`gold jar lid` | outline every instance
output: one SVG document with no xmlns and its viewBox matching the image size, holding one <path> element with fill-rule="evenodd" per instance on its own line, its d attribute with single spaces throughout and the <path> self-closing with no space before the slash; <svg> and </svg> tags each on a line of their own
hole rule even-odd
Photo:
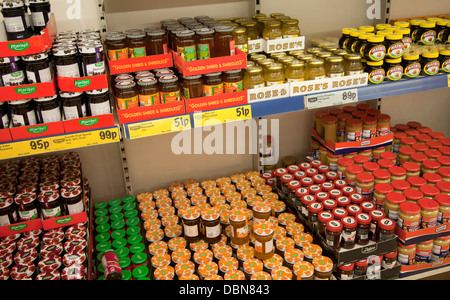
<svg viewBox="0 0 450 300">
<path fill-rule="evenodd" d="M 253 74 L 260 74 L 261 72 L 261 75 L 263 71 L 262 67 L 258 66 L 249 66 L 251 67 L 247 67 L 245 71 L 248 73 Z"/>
<path fill-rule="evenodd" d="M 271 13 L 270 16 L 272 18 L 276 18 L 278 16 L 285 16 L 285 14 L 283 13 Z"/>
<path fill-rule="evenodd" d="M 351 53 L 346 55 L 345 54 L 345 58 L 349 60 L 359 60 L 361 59 L 361 55 Z"/>
<path fill-rule="evenodd" d="M 295 19 L 284 19 L 286 20 L 282 20 L 281 19 L 282 23 L 289 25 L 297 25 L 299 22 L 299 20 Z"/>
<path fill-rule="evenodd" d="M 281 23 L 279 21 L 273 20 L 269 20 L 271 21 L 267 21 L 265 22 L 265 26 L 266 26 L 270 28 L 274 28 L 279 27 Z"/>
<path fill-rule="evenodd" d="M 274 62 L 274 63 L 267 65 L 266 68 L 271 71 L 278 71 L 283 69 L 283 65 L 280 63 L 278 63 Z"/>
<path fill-rule="evenodd" d="M 261 61 L 267 58 L 264 54 L 253 54 L 251 55 L 250 56 L 250 60 L 257 62 Z"/>
<path fill-rule="evenodd" d="M 319 66 L 324 64 L 324 60 L 317 58 L 313 58 L 309 60 L 308 60 L 307 64 L 310 65 L 312 65 Z"/>
<path fill-rule="evenodd" d="M 284 57 L 279 57 L 278 60 L 280 63 L 285 64 L 290 62 L 294 60 L 296 58 L 292 56 L 282 56 Z"/>
<path fill-rule="evenodd" d="M 335 52 L 334 50 L 334 54 L 340 56 L 344 56 L 348 54 L 348 52 L 344 49 L 337 49 Z"/>
<path fill-rule="evenodd" d="M 287 56 L 288 55 L 284 52 L 276 52 L 274 53 L 273 53 L 269 56 L 272 58 L 277 59 L 281 57 Z"/>
<path fill-rule="evenodd" d="M 328 57 L 332 56 L 332 53 L 327 51 L 321 51 L 317 53 L 316 56 L 316 57 L 324 59 Z"/>
<path fill-rule="evenodd" d="M 311 54 L 315 54 L 321 51 L 322 49 L 319 47 L 311 47 L 307 49 L 307 53 Z"/>
<path fill-rule="evenodd" d="M 302 54 L 297 56 L 298 59 L 307 62 L 305 61 L 309 61 L 309 60 L 314 58 L 315 57 L 311 54 Z"/>
<path fill-rule="evenodd" d="M 341 56 L 329 56 L 331 57 L 327 57 L 326 60 L 330 62 L 341 62 L 343 61 L 343 57 Z"/>
<path fill-rule="evenodd" d="M 237 27 L 233 29 L 233 32 L 237 34 L 243 34 L 247 32 L 247 29 L 244 27 Z"/>
<path fill-rule="evenodd" d="M 288 67 L 297 68 L 301 68 L 305 66 L 305 62 L 297 59 L 294 59 L 294 60 L 288 63 Z"/>
<path fill-rule="evenodd" d="M 303 54 L 305 54 L 305 50 L 301 49 L 302 50 L 293 50 L 289 52 L 289 55 L 297 57 L 296 56 Z"/>
<path fill-rule="evenodd" d="M 262 65 L 263 67 L 275 62 L 275 60 L 271 58 L 267 58 L 263 60 L 258 62 L 258 63 L 261 67 Z"/>
</svg>

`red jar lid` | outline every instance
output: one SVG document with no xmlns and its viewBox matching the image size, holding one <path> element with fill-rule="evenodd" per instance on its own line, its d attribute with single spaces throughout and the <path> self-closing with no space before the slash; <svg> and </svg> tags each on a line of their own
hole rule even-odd
<svg viewBox="0 0 450 300">
<path fill-rule="evenodd" d="M 419 134 L 415 136 L 416 140 L 419 142 L 425 143 L 429 141 L 431 141 L 431 137 L 429 135 L 420 133 Z"/>
<path fill-rule="evenodd" d="M 419 187 L 424 185 L 428 182 L 426 180 L 421 177 L 417 176 L 415 176 L 407 178 L 407 181 L 412 185 L 410 186 Z"/>
<path fill-rule="evenodd" d="M 440 142 L 444 145 L 442 146 L 450 147 L 450 138 L 443 138 L 439 139 L 439 143 Z"/>
<path fill-rule="evenodd" d="M 338 232 L 342 231 L 343 227 L 343 224 L 338 220 L 332 220 L 328 221 L 326 226 L 327 230 L 334 232 Z"/>
<path fill-rule="evenodd" d="M 340 108 L 331 108 L 329 111 L 330 115 L 337 116 L 345 112 L 344 111 L 344 110 Z"/>
<path fill-rule="evenodd" d="M 391 161 L 396 160 L 397 157 L 395 153 L 385 151 L 380 154 L 380 159 L 384 159 L 393 160 Z"/>
<path fill-rule="evenodd" d="M 379 159 L 377 163 L 379 164 L 381 168 L 388 169 L 391 167 L 395 166 L 395 162 L 393 160 L 389 159 Z"/>
<path fill-rule="evenodd" d="M 428 185 L 427 184 L 422 186 L 418 189 L 425 195 L 423 196 L 432 197 L 433 197 L 440 193 L 440 191 L 436 186 Z"/>
<path fill-rule="evenodd" d="M 334 181 L 338 179 L 338 175 L 337 172 L 332 171 L 328 171 L 327 173 L 326 171 L 326 177 L 328 181 Z"/>
<path fill-rule="evenodd" d="M 438 158 L 437 159 L 437 163 L 438 161 L 441 165 L 441 167 L 450 167 L 450 156 L 442 156 Z"/>
<path fill-rule="evenodd" d="M 341 189 L 346 186 L 347 186 L 347 182 L 344 180 L 340 179 L 336 179 L 334 182 L 335 186 L 337 189 Z"/>
<path fill-rule="evenodd" d="M 368 172 L 374 172 L 374 171 L 379 169 L 380 168 L 378 164 L 377 163 L 368 161 L 368 162 L 363 163 L 363 165 L 362 165 L 364 170 Z"/>
<path fill-rule="evenodd" d="M 329 115 L 329 112 L 326 110 L 320 110 L 316 112 L 315 113 L 315 117 L 322 118 Z"/>
<path fill-rule="evenodd" d="M 427 210 L 437 210 L 439 207 L 439 203 L 436 201 L 432 199 L 426 198 L 419 200 L 418 203 L 422 209 Z"/>
<path fill-rule="evenodd" d="M 281 177 L 283 175 L 288 173 L 287 169 L 283 168 L 277 168 L 274 173 L 276 175 L 274 176 Z"/>
<path fill-rule="evenodd" d="M 324 209 L 328 210 L 332 210 L 337 207 L 337 202 L 335 200 L 331 199 L 327 199 L 323 201 Z"/>
<path fill-rule="evenodd" d="M 315 195 L 321 191 L 321 186 L 316 184 L 313 184 L 308 187 L 309 192 L 311 195 Z"/>
<path fill-rule="evenodd" d="M 422 153 L 414 153 L 410 156 L 411 160 L 411 161 L 416 162 L 423 162 L 427 160 L 428 158 L 429 157 Z"/>
<path fill-rule="evenodd" d="M 441 181 L 436 184 L 436 187 L 442 192 L 446 193 L 450 193 L 450 182 L 445 181 Z"/>
<path fill-rule="evenodd" d="M 418 201 L 423 198 L 423 194 L 420 190 L 414 189 L 407 189 L 403 191 L 403 194 L 406 198 L 408 200 Z"/>
<path fill-rule="evenodd" d="M 306 173 L 303 171 L 298 171 L 294 173 L 294 177 L 296 180 L 300 180 L 305 177 L 306 177 Z"/>
<path fill-rule="evenodd" d="M 409 121 L 408 123 L 407 121 L 407 125 L 409 128 L 416 129 L 423 127 L 421 126 L 423 125 L 419 122 L 415 121 Z"/>
<path fill-rule="evenodd" d="M 300 180 L 302 185 L 302 186 L 307 187 L 311 186 L 313 183 L 313 179 L 309 177 L 305 177 Z"/>
<path fill-rule="evenodd" d="M 421 208 L 419 205 L 411 202 L 405 202 L 400 204 L 400 210 L 406 213 L 407 214 L 412 214 L 412 215 L 416 214 L 420 214 Z"/>
<path fill-rule="evenodd" d="M 281 181 L 284 183 L 289 183 L 290 181 L 294 180 L 294 176 L 291 174 L 284 174 L 283 176 L 282 174 Z"/>
<path fill-rule="evenodd" d="M 311 161 L 311 165 L 313 168 L 317 168 L 322 165 L 323 165 L 323 162 L 320 160 L 313 160 Z"/>
<path fill-rule="evenodd" d="M 335 199 L 343 195 L 343 194 L 342 190 L 338 189 L 333 189 L 329 191 L 330 198 Z"/>
<path fill-rule="evenodd" d="M 394 230 L 396 225 L 396 224 L 392 219 L 388 218 L 383 218 L 385 219 L 381 219 L 378 223 L 378 225 L 381 229 L 386 230 Z"/>
<path fill-rule="evenodd" d="M 361 194 L 357 193 L 354 193 L 349 196 L 349 197 L 351 201 L 353 204 L 357 204 L 359 205 L 364 199 L 364 198 Z"/>
<path fill-rule="evenodd" d="M 379 122 L 387 122 L 391 120 L 391 119 L 390 115 L 384 114 L 380 114 L 376 116 L 378 117 L 377 118 Z"/>
<path fill-rule="evenodd" d="M 302 198 L 304 196 L 309 194 L 309 193 L 308 189 L 307 189 L 303 187 L 299 188 L 298 188 L 295 193 L 297 197 Z"/>
<path fill-rule="evenodd" d="M 362 183 L 369 183 L 374 181 L 374 176 L 369 173 L 360 173 L 356 175 L 356 180 Z"/>
<path fill-rule="evenodd" d="M 375 205 L 371 202 L 369 201 L 365 201 L 360 204 L 360 205 L 362 209 L 362 211 L 366 213 L 371 213 L 369 212 L 375 209 Z"/>
<path fill-rule="evenodd" d="M 346 157 L 343 157 L 338 159 L 338 165 L 345 167 L 347 167 L 354 164 L 354 160 L 350 158 Z"/>
<path fill-rule="evenodd" d="M 353 118 L 353 116 L 349 113 L 342 113 L 337 116 L 339 120 L 344 121 L 346 121 Z"/>
<path fill-rule="evenodd" d="M 402 166 L 403 166 L 403 167 L 406 171 L 411 173 L 412 172 L 420 172 L 420 166 L 418 164 L 410 162 L 404 162 Z"/>
<path fill-rule="evenodd" d="M 423 167 L 427 169 L 434 170 L 438 170 L 441 166 L 439 162 L 431 160 L 425 160 L 424 162 L 423 160 L 422 167 Z"/>
<path fill-rule="evenodd" d="M 355 174 L 362 173 L 363 171 L 363 170 L 362 166 L 356 165 L 351 165 L 347 167 L 346 172 L 351 174 Z"/>
<path fill-rule="evenodd" d="M 356 192 L 356 188 L 352 186 L 346 186 L 341 189 L 343 193 L 343 195 L 347 196 L 351 196 L 350 195 Z"/>
<path fill-rule="evenodd" d="M 308 169 L 312 167 L 310 163 L 306 162 L 303 162 L 299 164 L 299 166 L 302 171 L 306 171 Z"/>
<path fill-rule="evenodd" d="M 356 155 L 353 157 L 353 161 L 358 164 L 362 164 L 366 162 L 369 162 L 370 160 L 371 159 L 367 156 L 363 155 Z"/>
<path fill-rule="evenodd" d="M 348 125 L 346 126 L 357 127 L 362 126 L 362 121 L 358 119 L 352 118 L 354 119 L 351 119 L 347 120 L 346 124 Z"/>
<path fill-rule="evenodd" d="M 354 263 L 349 263 L 339 266 L 339 269 L 343 271 L 352 271 L 354 268 Z"/>
<path fill-rule="evenodd" d="M 399 131 L 404 131 L 410 128 L 409 127 L 409 126 L 405 124 L 396 124 L 394 127 Z"/>
<path fill-rule="evenodd" d="M 372 220 L 377 221 L 381 220 L 382 219 L 386 217 L 384 216 L 386 216 L 384 211 L 377 209 L 373 209 L 375 210 L 370 211 L 370 213 L 369 213 L 372 218 Z"/>
<path fill-rule="evenodd" d="M 336 199 L 337 201 L 337 205 L 340 207 L 344 207 L 348 206 L 351 202 L 349 198 L 345 196 L 341 196 Z"/>
<path fill-rule="evenodd" d="M 403 191 L 409 188 L 410 188 L 410 184 L 405 180 L 395 180 L 391 182 L 392 187 L 393 185 L 394 190 L 401 191 Z"/>
<path fill-rule="evenodd" d="M 442 177 L 446 178 L 450 178 L 450 167 L 442 167 L 438 170 L 438 174 Z M 432 174 L 436 175 L 437 174 L 431 173 L 426 173 L 428 174 Z M 424 175 L 426 175 L 425 173 Z"/>
<path fill-rule="evenodd" d="M 442 181 L 442 176 L 440 174 L 432 173 L 427 173 L 423 174 L 423 177 L 428 183 L 435 184 L 438 182 Z M 437 171 L 440 172 L 440 171 L 442 168 Z"/>
<path fill-rule="evenodd" d="M 429 147 L 425 144 L 419 143 L 417 143 L 411 146 L 416 152 L 424 152 L 424 151 L 429 149 Z"/>
<path fill-rule="evenodd" d="M 383 183 L 379 183 L 374 186 L 375 191 L 378 193 L 382 194 L 386 194 L 390 193 L 394 191 L 394 188 L 389 184 Z"/>
<path fill-rule="evenodd" d="M 334 219 L 334 218 L 333 214 L 327 211 L 321 211 L 318 216 L 318 220 L 323 223 L 325 223 L 329 221 Z"/>
<path fill-rule="evenodd" d="M 358 109 L 354 106 L 345 106 L 344 108 L 343 106 L 343 111 L 347 113 L 351 113 L 357 110 Z"/>
<path fill-rule="evenodd" d="M 317 174 L 318 174 L 318 170 L 315 168 L 309 168 L 305 171 L 307 175 L 307 176 L 312 177 Z"/>
<path fill-rule="evenodd" d="M 445 135 L 443 133 L 439 132 L 431 132 L 427 134 L 433 139 L 439 140 L 440 139 L 445 138 Z"/>
<path fill-rule="evenodd" d="M 427 149 L 429 150 L 425 150 L 424 153 L 426 155 L 431 159 L 436 159 L 441 156 L 442 156 L 442 153 L 439 151 L 435 149 Z"/>
<path fill-rule="evenodd" d="M 333 124 L 338 122 L 338 118 L 334 116 L 326 116 L 322 118 L 322 123 L 329 124 Z"/>
<path fill-rule="evenodd" d="M 439 151 L 443 154 L 441 155 L 450 156 L 450 147 L 448 146 L 443 146 L 439 148 Z"/>
<path fill-rule="evenodd" d="M 336 208 L 334 209 L 333 209 L 332 213 L 336 219 L 340 219 L 348 215 L 348 211 L 346 209 L 342 208 Z"/>
<path fill-rule="evenodd" d="M 318 213 L 323 210 L 324 206 L 319 202 L 313 202 L 308 205 L 308 211 L 314 213 Z"/>
<path fill-rule="evenodd" d="M 401 193 L 395 192 L 391 192 L 386 195 L 386 200 L 391 203 L 395 204 L 399 204 L 404 202 L 406 201 L 406 197 Z"/>
<path fill-rule="evenodd" d="M 371 107 L 368 103 L 358 103 L 356 106 L 357 110 L 364 111 L 368 111 L 366 110 L 371 109 Z"/>
<path fill-rule="evenodd" d="M 371 216 L 369 214 L 365 213 L 360 213 L 356 215 L 356 219 L 358 223 L 358 224 L 365 225 L 370 224 L 372 220 Z"/>
<path fill-rule="evenodd" d="M 435 201 L 437 201 L 440 205 L 445 206 L 450 206 L 450 195 L 446 194 L 440 194 L 435 196 Z"/>
<path fill-rule="evenodd" d="M 408 146 L 411 146 L 416 143 L 416 140 L 413 138 L 409 137 L 405 137 L 400 140 L 400 143 Z"/>
<path fill-rule="evenodd" d="M 396 139 L 400 140 L 407 137 L 406 133 L 405 133 L 402 131 L 398 131 L 394 133 L 394 139 Z"/>
<path fill-rule="evenodd" d="M 354 217 L 350 216 L 346 216 L 341 219 L 341 223 L 342 222 L 344 227 L 347 228 L 355 228 L 357 225 L 357 221 Z"/>
<path fill-rule="evenodd" d="M 360 267 L 367 266 L 368 264 L 368 259 L 365 259 L 355 262 L 355 265 Z"/>
<path fill-rule="evenodd" d="M 365 111 L 361 111 L 357 110 L 357 111 L 352 112 L 352 116 L 357 119 L 361 119 L 366 116 L 367 116 L 367 113 Z"/>
<path fill-rule="evenodd" d="M 327 199 L 329 199 L 329 194 L 326 192 L 320 191 L 322 192 L 319 192 L 315 194 L 316 198 L 319 202 L 322 202 L 326 200 Z"/>
<path fill-rule="evenodd" d="M 376 179 L 385 180 L 390 178 L 391 174 L 386 170 L 382 169 L 378 169 L 378 170 L 373 171 L 373 174 Z"/>
<path fill-rule="evenodd" d="M 392 175 L 397 176 L 405 176 L 406 174 L 406 170 L 402 167 L 397 166 L 393 166 L 388 169 L 388 170 Z"/>
<path fill-rule="evenodd" d="M 289 182 L 288 185 L 288 189 L 291 190 L 295 190 L 301 186 L 300 181 L 296 180 L 293 180 Z"/>
<path fill-rule="evenodd" d="M 367 116 L 367 115 L 361 118 L 361 120 L 362 120 L 364 124 L 376 124 L 377 122 L 377 118 L 371 116 Z"/>
<path fill-rule="evenodd" d="M 294 174 L 300 170 L 300 167 L 297 165 L 291 165 L 287 167 L 288 171 L 290 174 Z"/>
<path fill-rule="evenodd" d="M 315 196 L 311 195 L 306 195 L 302 197 L 302 204 L 307 205 L 308 205 L 313 202 L 315 202 L 316 198 Z"/>
<path fill-rule="evenodd" d="M 321 183 L 322 191 L 327 192 L 334 188 L 335 186 L 333 182 L 326 181 L 326 182 Z"/>
<path fill-rule="evenodd" d="M 330 171 L 330 167 L 327 165 L 319 165 L 321 166 L 317 166 L 317 170 L 318 170 L 320 174 L 324 174 L 329 171 Z"/>
<path fill-rule="evenodd" d="M 269 172 L 265 172 L 260 176 L 266 180 L 271 179 L 269 178 L 273 178 L 273 174 Z"/>
<path fill-rule="evenodd" d="M 407 136 L 415 138 L 413 137 L 415 137 L 420 134 L 418 130 L 412 129 L 408 129 L 404 131 Z"/>
<path fill-rule="evenodd" d="M 352 204 L 347 207 L 348 214 L 352 216 L 356 216 L 355 215 L 362 212 L 362 210 L 360 206 L 355 204 Z"/>
<path fill-rule="evenodd" d="M 408 146 L 404 146 L 399 148 L 399 153 L 401 153 L 401 154 L 410 156 L 411 154 L 415 153 L 415 151 L 413 147 Z"/>
</svg>

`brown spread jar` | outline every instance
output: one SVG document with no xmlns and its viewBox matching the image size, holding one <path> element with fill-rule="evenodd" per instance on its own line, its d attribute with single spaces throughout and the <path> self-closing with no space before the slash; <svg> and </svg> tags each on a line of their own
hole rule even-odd
<svg viewBox="0 0 450 300">
<path fill-rule="evenodd" d="M 138 95 L 136 89 L 136 84 L 135 82 L 130 80 L 125 80 L 127 81 L 121 81 L 117 83 L 116 84 L 116 99 L 117 105 L 119 109 L 126 109 L 138 107 L 139 105 Z"/>
<path fill-rule="evenodd" d="M 144 79 L 140 79 L 137 83 L 138 87 L 138 91 L 139 105 L 141 107 L 150 106 L 160 104 L 160 100 L 159 89 L 156 78 L 142 78 Z"/>
<path fill-rule="evenodd" d="M 159 78 L 160 90 L 160 98 L 161 104 L 166 103 L 171 103 L 181 101 L 181 97 L 180 88 L 178 82 L 178 77 L 175 75 L 170 75 L 166 76 L 163 76 Z"/>
<path fill-rule="evenodd" d="M 273 240 L 274 232 L 274 226 L 271 222 L 265 221 L 260 221 L 253 225 L 253 231 L 255 239 L 255 257 L 264 260 L 269 258 L 273 256 L 275 249 Z"/>
</svg>

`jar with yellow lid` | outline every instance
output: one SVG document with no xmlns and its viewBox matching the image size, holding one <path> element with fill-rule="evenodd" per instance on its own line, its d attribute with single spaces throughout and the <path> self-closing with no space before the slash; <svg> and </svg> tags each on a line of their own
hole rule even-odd
<svg viewBox="0 0 450 300">
<path fill-rule="evenodd" d="M 447 73 L 450 73 L 450 49 L 444 49 L 446 48 L 439 50 L 439 57 L 440 67 L 440 71 Z"/>
<path fill-rule="evenodd" d="M 416 244 L 408 245 L 408 246 L 400 244 L 400 242 L 398 242 L 398 248 L 397 246 L 398 255 L 397 260 L 400 265 L 413 265 L 415 264 Z"/>
<path fill-rule="evenodd" d="M 355 47 L 358 40 L 358 36 L 361 34 L 365 33 L 364 31 L 360 30 L 355 30 L 350 32 L 350 36 L 347 43 L 345 50 L 347 50 L 349 54 L 350 53 L 355 53 Z"/>
<path fill-rule="evenodd" d="M 384 62 L 384 69 L 386 73 L 385 78 L 386 80 L 391 81 L 397 81 L 401 79 L 403 75 L 403 68 L 401 64 L 401 58 L 394 59 L 390 58 L 386 58 Z"/>
<path fill-rule="evenodd" d="M 439 56 L 439 52 L 436 50 L 430 50 L 422 53 L 420 59 L 420 63 L 422 67 L 421 74 L 422 75 L 426 75 L 431 76 L 436 75 L 439 71 L 440 67 Z"/>
<path fill-rule="evenodd" d="M 283 65 L 280 63 L 272 63 L 272 64 L 267 65 L 264 73 L 264 77 L 266 86 L 279 85 L 284 83 L 284 79 L 285 77 L 283 69 Z"/>
<path fill-rule="evenodd" d="M 418 31 L 420 28 L 420 24 L 426 20 L 423 19 L 411 19 L 410 22 L 411 36 L 413 43 L 417 43 L 417 35 Z"/>
<path fill-rule="evenodd" d="M 342 35 L 340 38 L 338 43 L 340 48 L 342 49 L 346 49 L 346 48 L 348 41 L 351 32 L 357 30 L 356 28 L 343 28 L 342 31 Z"/>
<path fill-rule="evenodd" d="M 287 82 L 300 82 L 305 80 L 305 64 L 304 62 L 297 59 L 294 59 L 294 60 L 286 65 L 285 70 L 285 77 Z"/>
<path fill-rule="evenodd" d="M 427 240 L 429 241 L 424 241 L 419 243 L 416 245 L 416 249 L 415 260 L 416 264 L 427 264 L 431 262 L 432 253 L 433 245 L 433 240 Z"/>
<path fill-rule="evenodd" d="M 374 36 L 369 36 L 367 39 L 367 44 L 365 48 L 364 49 L 364 58 L 368 61 L 366 62 L 373 61 L 381 61 L 385 58 L 386 52 L 386 48 L 383 43 L 384 41 L 384 37 L 379 35 L 372 35 Z"/>
<path fill-rule="evenodd" d="M 379 23 L 378 25 L 377 23 L 375 27 L 377 31 L 381 31 L 390 26 L 390 24 L 386 23 Z"/>
<path fill-rule="evenodd" d="M 316 80 L 325 79 L 325 74 L 324 61 L 321 59 L 316 58 L 313 58 L 309 59 L 306 65 L 305 72 L 305 78 L 308 80 Z"/>
<path fill-rule="evenodd" d="M 408 21 L 396 21 L 394 24 L 394 26 L 402 28 L 409 28 L 410 25 Z"/>
<path fill-rule="evenodd" d="M 416 40 L 415 42 L 420 45 L 426 45 L 424 46 L 434 45 L 436 40 L 437 33 L 436 32 L 436 23 L 433 21 L 424 21 L 420 23 L 420 27 L 416 34 Z"/>
<path fill-rule="evenodd" d="M 374 62 L 370 61 L 366 62 L 366 66 L 364 72 L 368 73 L 368 77 L 369 83 L 374 84 L 378 84 L 383 82 L 385 78 L 385 71 L 383 67 L 383 61 Z"/>
<path fill-rule="evenodd" d="M 250 67 L 246 68 L 244 76 L 244 87 L 246 90 L 265 87 L 265 81 L 262 67 L 258 66 L 252 66 L 254 67 Z"/>
<path fill-rule="evenodd" d="M 382 37 L 384 38 L 388 35 L 392 33 L 393 32 L 387 29 L 384 30 L 380 31 L 377 31 L 377 35 Z"/>
<path fill-rule="evenodd" d="M 421 65 L 419 61 L 419 53 L 415 51 L 408 51 L 403 54 L 403 55 L 401 64 L 403 68 L 403 77 L 406 78 L 415 78 L 420 75 L 421 71 Z"/>
<path fill-rule="evenodd" d="M 441 19 L 436 22 L 436 33 L 437 31 L 436 43 L 440 43 L 445 44 L 445 42 L 443 38 L 444 36 L 444 34 L 449 25 L 449 20 L 447 19 Z"/>
<path fill-rule="evenodd" d="M 344 65 L 345 74 L 346 76 L 351 75 L 362 74 L 364 70 L 361 60 L 361 56 L 358 54 L 348 54 L 345 56 Z"/>
<path fill-rule="evenodd" d="M 412 46 L 412 40 L 410 36 L 411 32 L 410 28 L 406 28 L 402 27 L 394 31 L 394 34 L 398 34 L 402 36 L 401 41 L 403 44 L 403 51 L 405 52 L 410 50 Z"/>
<path fill-rule="evenodd" d="M 405 202 L 400 205 L 399 216 L 397 220 L 397 224 L 403 231 L 407 232 L 411 232 L 419 230 L 421 220 L 421 216 L 420 212 L 421 210 L 420 206 L 414 203 L 410 202 Z"/>
<path fill-rule="evenodd" d="M 325 63 L 325 69 L 326 77 L 330 78 L 339 77 L 345 76 L 345 72 L 343 62 L 344 61 L 343 57 L 339 56 L 331 56 L 326 58 Z"/>
<path fill-rule="evenodd" d="M 233 29 L 233 34 L 236 48 L 237 48 L 245 53 L 249 52 L 248 51 L 248 40 L 247 29 L 244 27 L 238 27 Z"/>
<path fill-rule="evenodd" d="M 432 260 L 435 261 L 441 261 L 445 259 L 448 255 L 449 254 L 450 242 L 450 234 L 449 236 L 445 236 L 441 237 L 438 238 L 433 241 L 433 245 Z"/>
<path fill-rule="evenodd" d="M 263 36 L 263 39 L 268 40 L 281 39 L 283 36 L 281 28 L 281 22 L 273 20 L 269 21 L 264 22 L 264 28 L 262 36 Z"/>
<path fill-rule="evenodd" d="M 299 24 L 299 20 L 295 19 L 286 19 L 281 21 L 282 22 L 282 26 L 281 29 L 283 38 L 288 38 L 299 37 L 301 34 L 300 28 L 298 24 Z"/>
<path fill-rule="evenodd" d="M 365 32 L 358 35 L 358 39 L 355 45 L 354 53 L 361 55 L 363 58 L 364 54 L 364 50 L 367 44 L 367 40 L 369 36 L 373 36 L 375 34 L 371 33 Z"/>
<path fill-rule="evenodd" d="M 386 35 L 385 39 L 384 44 L 386 48 L 386 58 L 396 59 L 397 58 L 401 58 L 403 54 L 404 49 L 404 45 L 402 41 L 402 35 L 400 34 L 391 33 L 391 34 Z"/>
</svg>

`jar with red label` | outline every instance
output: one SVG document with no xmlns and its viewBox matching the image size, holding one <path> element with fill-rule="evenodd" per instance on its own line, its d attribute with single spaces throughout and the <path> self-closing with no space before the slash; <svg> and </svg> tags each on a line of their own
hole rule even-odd
<svg viewBox="0 0 450 300">
<path fill-rule="evenodd" d="M 318 231 L 321 236 L 325 238 L 325 233 L 327 222 L 332 220 L 334 219 L 334 215 L 330 212 L 326 211 L 321 211 L 318 216 Z"/>
<path fill-rule="evenodd" d="M 357 221 L 356 240 L 357 245 L 367 245 L 369 241 L 370 226 L 371 222 L 371 218 L 369 214 L 364 213 L 360 213 L 355 216 L 355 217 Z"/>
<path fill-rule="evenodd" d="M 308 205 L 308 222 L 310 227 L 315 229 L 318 225 L 318 215 L 322 210 L 323 212 L 323 204 L 322 204 L 318 202 L 314 202 Z"/>
<path fill-rule="evenodd" d="M 325 234 L 326 241 L 328 246 L 332 249 L 336 251 L 339 251 L 341 247 L 341 241 L 343 226 L 340 220 L 331 220 L 327 222 Z"/>
<path fill-rule="evenodd" d="M 341 247 L 345 249 L 350 249 L 354 248 L 356 239 L 357 223 L 356 219 L 354 217 L 350 216 L 346 216 L 341 219 L 343 226 L 342 236 Z"/>
<path fill-rule="evenodd" d="M 431 228 L 437 226 L 438 217 L 439 213 L 439 204 L 436 200 L 430 199 L 425 198 L 420 200 L 419 199 L 418 203 L 421 209 L 421 217 L 422 215 L 421 223 L 421 227 L 424 228 Z"/>
</svg>

